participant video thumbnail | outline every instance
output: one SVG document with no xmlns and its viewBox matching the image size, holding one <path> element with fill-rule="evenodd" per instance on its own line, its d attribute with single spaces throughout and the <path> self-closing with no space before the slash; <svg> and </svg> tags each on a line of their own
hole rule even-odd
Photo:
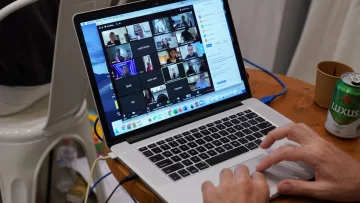
<svg viewBox="0 0 360 203">
<path fill-rule="evenodd" d="M 154 37 L 154 39 L 156 46 L 157 50 L 162 50 L 167 49 L 174 48 L 178 47 L 177 36 L 176 38 L 176 33 L 167 33 L 169 34 L 165 34 Z"/>
<path fill-rule="evenodd" d="M 111 63 L 117 63 L 126 61 L 131 60 L 133 59 L 133 55 L 132 50 L 129 43 L 127 44 L 126 44 L 110 47 L 106 49 L 110 64 Z"/>
<path fill-rule="evenodd" d="M 156 103 L 166 103 L 169 99 L 168 93 L 165 85 L 161 85 L 153 88 L 143 90 L 144 94 L 144 98 L 145 100 L 147 105 L 148 105 Z"/>
<path fill-rule="evenodd" d="M 179 48 L 173 48 L 168 51 L 166 51 L 158 52 L 159 60 L 161 65 L 173 64 L 178 63 L 182 61 L 182 58 L 181 53 Z"/>
<path fill-rule="evenodd" d="M 196 43 L 195 43 L 187 45 L 180 47 L 180 48 L 181 56 L 182 54 L 184 60 L 191 59 L 195 58 L 202 57 L 204 52 L 202 46 L 203 45 L 198 42 Z"/>
<path fill-rule="evenodd" d="M 128 26 L 126 26 L 126 27 L 128 34 L 129 38 L 131 41 L 144 39 L 147 38 L 152 37 L 152 34 L 149 22 L 144 22 L 142 23 L 136 24 Z"/>
<path fill-rule="evenodd" d="M 185 28 L 184 30 L 180 30 L 176 32 L 176 36 L 179 44 L 182 44 L 191 42 L 195 41 L 200 40 L 200 38 L 197 31 L 196 27 L 191 27 L 193 28 Z"/>
<path fill-rule="evenodd" d="M 160 69 L 160 63 L 158 58 L 158 54 L 156 53 L 151 53 L 153 54 L 142 56 L 143 57 L 138 57 L 135 59 L 135 63 L 138 71 L 139 73 L 150 72 L 154 70 Z"/>
<path fill-rule="evenodd" d="M 210 87 L 211 85 L 208 72 L 205 72 L 203 73 L 189 77 L 188 78 L 187 77 L 191 92 L 192 91 L 198 90 L 200 89 L 204 89 Z"/>
<path fill-rule="evenodd" d="M 117 78 L 125 78 L 137 75 L 138 73 L 135 64 L 133 60 L 132 60 L 124 62 L 115 64 L 112 65 L 112 66 L 114 70 L 116 79 Z"/>
<path fill-rule="evenodd" d="M 194 75 L 199 74 L 201 72 L 205 72 L 200 70 L 202 65 L 201 61 L 205 62 L 206 61 L 202 58 L 197 58 L 184 62 L 183 64 L 185 72 L 188 77 Z M 204 63 L 203 64 L 204 66 Z"/>
<path fill-rule="evenodd" d="M 195 22 L 194 17 L 192 12 L 186 12 L 188 13 L 184 13 L 174 16 L 171 17 L 173 26 L 175 30 L 181 29 L 187 27 L 189 28 L 195 26 Z"/>
<path fill-rule="evenodd" d="M 182 64 L 175 64 L 168 66 L 162 69 L 165 81 L 168 83 L 185 77 L 185 72 Z"/>
<path fill-rule="evenodd" d="M 169 18 L 165 17 L 167 18 L 162 18 L 154 20 L 152 22 L 154 29 L 154 35 L 160 34 L 162 33 L 166 33 L 171 31 L 171 26 Z"/>
<path fill-rule="evenodd" d="M 112 46 L 117 45 L 124 44 L 129 42 L 129 39 L 127 31 L 125 27 L 120 27 L 122 28 L 117 28 L 112 30 L 104 31 L 102 33 L 103 40 L 105 45 L 108 46 Z"/>
</svg>

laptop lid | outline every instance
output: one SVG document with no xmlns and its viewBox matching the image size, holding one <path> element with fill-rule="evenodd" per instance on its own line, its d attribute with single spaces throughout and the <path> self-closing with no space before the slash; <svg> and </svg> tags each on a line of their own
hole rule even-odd
<svg viewBox="0 0 360 203">
<path fill-rule="evenodd" d="M 103 129 L 108 147 L 126 141 L 132 143 L 229 109 L 241 105 L 241 101 L 252 97 L 249 86 L 227 0 L 196 0 L 176 1 L 145 1 L 74 15 L 74 23 Z"/>
</svg>

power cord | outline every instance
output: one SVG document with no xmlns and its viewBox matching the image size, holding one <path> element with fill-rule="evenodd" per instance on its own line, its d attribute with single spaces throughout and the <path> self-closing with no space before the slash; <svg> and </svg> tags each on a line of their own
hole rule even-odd
<svg viewBox="0 0 360 203">
<path fill-rule="evenodd" d="M 2 9 L 0 11 L 0 21 L 1 21 L 6 17 L 12 13 L 30 4 L 34 3 L 39 0 L 17 0 L 9 4 Z"/>
<path fill-rule="evenodd" d="M 253 66 L 263 71 L 275 79 L 283 88 L 282 92 L 277 94 L 266 96 L 260 99 L 260 101 L 266 104 L 270 104 L 273 100 L 280 96 L 284 95 L 287 91 L 287 86 L 283 83 L 284 82 L 277 77 L 277 76 L 266 69 L 260 66 L 245 58 L 243 58 L 244 61 Z"/>
<path fill-rule="evenodd" d="M 111 198 L 117 189 L 123 184 L 130 181 L 134 180 L 138 178 L 138 175 L 134 173 L 133 173 L 129 175 L 119 182 L 119 183 L 114 189 L 110 195 L 107 199 L 105 203 L 108 203 Z M 135 202 L 133 203 L 137 203 L 137 201 L 129 194 L 132 199 Z"/>
<path fill-rule="evenodd" d="M 103 140 L 99 134 L 98 133 L 97 129 L 97 125 L 99 121 L 99 117 L 97 117 L 94 123 L 94 131 L 97 137 L 100 141 L 104 141 Z"/>
<path fill-rule="evenodd" d="M 113 173 L 111 172 L 108 173 L 102 177 L 97 181 L 96 181 L 92 187 L 91 187 L 88 195 L 90 195 L 98 184 L 104 179 Z"/>
</svg>

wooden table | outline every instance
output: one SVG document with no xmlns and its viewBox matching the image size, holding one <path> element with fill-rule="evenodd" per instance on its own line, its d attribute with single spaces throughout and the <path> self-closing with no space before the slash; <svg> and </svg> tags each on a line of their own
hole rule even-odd
<svg viewBox="0 0 360 203">
<path fill-rule="evenodd" d="M 304 123 L 312 128 L 325 139 L 335 144 L 336 146 L 350 154 L 351 156 L 360 161 L 360 139 L 354 139 L 350 140 L 342 139 L 333 136 L 326 131 L 324 127 L 324 123 L 326 118 L 327 109 L 321 109 L 313 103 L 314 93 L 314 86 L 298 80 L 284 76 L 278 75 L 284 82 L 288 88 L 286 95 L 279 98 L 272 102 L 271 107 L 295 122 L 300 123 Z M 253 95 L 253 97 L 258 98 L 280 92 L 282 88 L 275 80 L 263 72 L 257 70 L 247 69 L 250 79 L 250 84 Z M 158 203 L 162 202 L 158 197 L 147 188 L 144 184 L 139 181 L 133 181 L 123 185 L 125 189 L 141 203 Z M 321 201 L 309 198 L 284 196 L 281 196 L 271 201 L 273 203 L 301 203 L 330 202 L 328 201 Z M 110 169 L 113 173 L 117 180 L 120 180 L 130 173 L 119 161 L 109 160 L 107 162 Z"/>
</svg>

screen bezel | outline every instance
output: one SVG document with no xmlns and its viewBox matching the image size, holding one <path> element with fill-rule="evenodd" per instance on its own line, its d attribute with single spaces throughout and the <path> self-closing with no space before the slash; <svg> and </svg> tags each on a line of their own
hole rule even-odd
<svg viewBox="0 0 360 203">
<path fill-rule="evenodd" d="M 109 148 L 116 144 L 127 141 L 132 143 L 154 136 L 158 134 L 187 124 L 207 117 L 235 107 L 241 105 L 241 101 L 248 99 L 252 97 L 238 41 L 234 25 L 231 14 L 228 0 L 223 0 L 226 16 L 232 39 L 234 49 L 239 68 L 240 73 L 246 89 L 246 92 L 240 95 L 212 104 L 190 112 L 167 119 L 118 136 L 111 136 L 108 122 L 107 121 L 99 92 L 93 71 L 90 59 L 81 27 L 81 23 L 117 15 L 170 4 L 183 1 L 181 0 L 160 0 L 158 1 L 144 1 L 136 2 L 89 12 L 77 14 L 73 17 L 74 24 L 78 37 L 79 43 L 82 53 L 87 71 L 91 87 L 106 141 Z"/>
</svg>

